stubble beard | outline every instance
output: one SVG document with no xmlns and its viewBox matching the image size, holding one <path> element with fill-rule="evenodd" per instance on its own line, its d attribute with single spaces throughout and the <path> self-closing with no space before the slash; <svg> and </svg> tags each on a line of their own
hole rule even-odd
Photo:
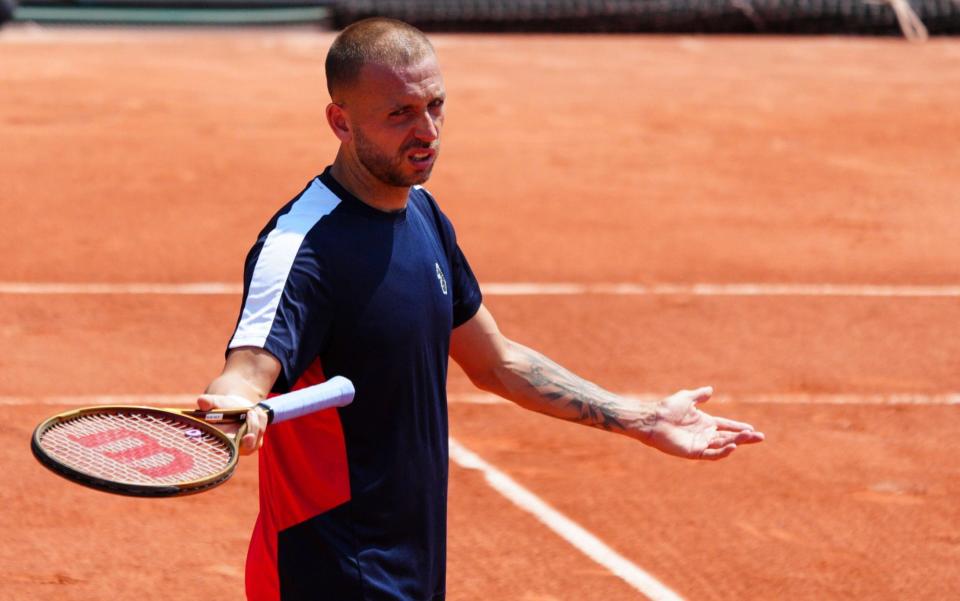
<svg viewBox="0 0 960 601">
<path fill-rule="evenodd" d="M 408 187 L 424 183 L 429 179 L 436 160 L 426 169 L 417 173 L 408 174 L 404 172 L 404 164 L 406 160 L 406 154 L 409 150 L 419 148 L 434 148 L 439 155 L 439 145 L 435 143 L 434 145 L 419 143 L 415 141 L 402 148 L 397 156 L 392 157 L 383 152 L 368 140 L 360 130 L 354 129 L 354 139 L 357 156 L 361 164 L 377 179 L 387 185 L 397 187 Z"/>
</svg>

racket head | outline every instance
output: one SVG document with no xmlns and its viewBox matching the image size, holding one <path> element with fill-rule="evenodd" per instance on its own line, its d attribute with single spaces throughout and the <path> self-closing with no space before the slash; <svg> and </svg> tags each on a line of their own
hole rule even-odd
<svg viewBox="0 0 960 601">
<path fill-rule="evenodd" d="M 37 426 L 32 437 L 31 448 L 38 461 L 58 475 L 85 486 L 110 493 L 141 497 L 170 497 L 199 493 L 223 483 L 232 475 L 240 455 L 234 439 L 210 424 L 177 411 L 141 406 L 112 405 L 81 408 L 52 416 Z"/>
</svg>

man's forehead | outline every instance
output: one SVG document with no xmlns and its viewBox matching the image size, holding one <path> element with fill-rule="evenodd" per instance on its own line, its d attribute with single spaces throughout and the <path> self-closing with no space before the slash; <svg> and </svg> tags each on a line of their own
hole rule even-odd
<svg viewBox="0 0 960 601">
<path fill-rule="evenodd" d="M 357 82 L 359 90 L 365 95 L 372 95 L 385 101 L 399 100 L 404 97 L 432 97 L 444 94 L 444 86 L 441 72 L 435 57 L 429 56 L 414 64 L 397 66 L 375 63 L 368 63 L 361 68 Z"/>
</svg>

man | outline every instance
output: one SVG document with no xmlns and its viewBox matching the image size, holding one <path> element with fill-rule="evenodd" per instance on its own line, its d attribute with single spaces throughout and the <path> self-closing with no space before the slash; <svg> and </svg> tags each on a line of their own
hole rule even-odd
<svg viewBox="0 0 960 601">
<path fill-rule="evenodd" d="M 695 406 L 710 397 L 710 388 L 681 392 L 656 404 L 626 400 L 581 379 L 532 350 L 505 338 L 483 304 L 480 289 L 456 240 L 454 228 L 422 185 L 437 161 L 446 93 L 433 48 L 423 33 L 401 22 L 373 18 L 348 27 L 334 40 L 325 64 L 331 101 L 326 110 L 328 124 L 341 143 L 334 162 L 268 223 L 247 258 L 242 312 L 222 371 L 198 402 L 202 408 L 250 405 L 266 396 L 342 374 L 353 381 L 357 391 L 353 405 L 269 427 L 270 435 L 260 454 L 260 511 L 247 559 L 247 595 L 252 601 L 297 600 L 375 600 L 436 601 L 444 599 L 448 441 L 445 387 L 448 355 L 455 358 L 476 385 L 535 411 L 628 435 L 669 454 L 713 460 L 728 455 L 739 445 L 764 439 L 750 425 L 706 415 Z M 250 410 L 251 431 L 240 442 L 247 453 L 260 447 L 266 422 L 260 410 Z"/>
</svg>

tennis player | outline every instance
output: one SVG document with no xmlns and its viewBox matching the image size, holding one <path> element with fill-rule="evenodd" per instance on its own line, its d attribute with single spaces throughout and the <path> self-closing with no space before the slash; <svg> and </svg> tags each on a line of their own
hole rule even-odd
<svg viewBox="0 0 960 601">
<path fill-rule="evenodd" d="M 398 21 L 377 18 L 354 23 L 335 39 L 325 61 L 331 102 L 325 111 L 329 127 L 341 143 L 335 160 L 267 223 L 247 257 L 242 308 L 223 371 L 199 399 L 200 408 L 246 406 L 266 397 L 341 374 L 351 379 L 357 388 L 353 405 L 273 426 L 260 454 L 260 511 L 248 552 L 245 587 L 250 601 L 439 601 L 445 599 L 445 568 L 448 431 L 445 390 L 448 356 L 453 357 L 477 386 L 535 411 L 629 436 L 664 452 L 693 459 L 722 459 L 742 444 L 760 442 L 764 436 L 745 423 L 710 416 L 697 407 L 712 395 L 709 388 L 681 392 L 654 404 L 624 399 L 576 376 L 535 351 L 504 337 L 482 302 L 481 289 L 457 241 L 455 229 L 423 185 L 437 162 L 444 119 L 445 87 L 432 45 L 419 30 Z M 266 416 L 251 409 L 251 432 L 241 441 L 246 453 L 260 448 Z"/>
</svg>

